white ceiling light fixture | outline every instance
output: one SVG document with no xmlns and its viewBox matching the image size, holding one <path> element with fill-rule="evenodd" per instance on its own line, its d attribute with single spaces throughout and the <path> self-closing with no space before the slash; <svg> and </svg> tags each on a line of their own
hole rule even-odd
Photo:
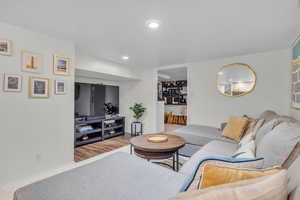
<svg viewBox="0 0 300 200">
<path fill-rule="evenodd" d="M 149 19 L 151 20 L 147 20 L 146 23 L 146 27 L 152 30 L 155 30 L 159 28 L 160 26 L 160 21 L 159 20 Z"/>
<path fill-rule="evenodd" d="M 124 55 L 124 56 L 121 57 L 123 61 L 124 60 L 129 60 L 129 56 Z"/>
</svg>

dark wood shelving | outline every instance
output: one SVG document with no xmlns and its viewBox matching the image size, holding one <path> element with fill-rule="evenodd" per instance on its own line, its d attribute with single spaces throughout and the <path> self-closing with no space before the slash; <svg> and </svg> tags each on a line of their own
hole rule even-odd
<svg viewBox="0 0 300 200">
<path fill-rule="evenodd" d="M 105 139 L 122 135 L 125 135 L 125 117 L 114 117 L 106 119 L 93 120 L 75 121 L 74 146 L 76 147 L 87 144 L 104 140 Z M 84 125 L 91 126 L 95 129 L 83 133 L 77 132 L 77 128 Z M 106 126 L 108 121 L 113 121 L 113 125 L 110 127 Z M 111 130 L 118 131 L 115 133 L 110 134 L 106 132 L 108 132 Z M 88 137 L 88 139 L 84 140 L 83 141 L 83 137 Z"/>
<path fill-rule="evenodd" d="M 79 138 L 85 135 L 92 134 L 93 133 L 102 132 L 102 129 L 100 128 L 98 128 L 96 129 L 82 133 L 80 132 L 76 132 L 75 134 L 77 139 L 78 138 Z"/>
</svg>

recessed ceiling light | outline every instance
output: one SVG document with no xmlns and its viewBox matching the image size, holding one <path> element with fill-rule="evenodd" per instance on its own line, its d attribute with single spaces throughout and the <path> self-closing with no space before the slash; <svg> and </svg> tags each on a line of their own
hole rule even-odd
<svg viewBox="0 0 300 200">
<path fill-rule="evenodd" d="M 158 29 L 160 25 L 160 22 L 157 20 L 148 20 L 147 22 L 146 20 L 146 26 L 150 29 L 154 29 L 152 30 L 157 29 Z"/>
<path fill-rule="evenodd" d="M 122 60 L 129 60 L 129 56 L 122 56 Z"/>
</svg>

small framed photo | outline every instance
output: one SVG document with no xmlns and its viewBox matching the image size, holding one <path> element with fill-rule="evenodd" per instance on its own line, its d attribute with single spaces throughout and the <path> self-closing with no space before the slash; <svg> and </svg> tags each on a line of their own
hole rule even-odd
<svg viewBox="0 0 300 200">
<path fill-rule="evenodd" d="M 68 76 L 70 74 L 71 68 L 71 58 L 63 56 L 60 56 L 54 55 L 54 63 L 53 61 L 54 65 L 53 67 L 54 71 L 54 74 L 59 75 L 63 75 Z"/>
<path fill-rule="evenodd" d="M 43 55 L 40 54 L 27 51 L 22 51 L 21 54 L 22 71 L 34 73 L 43 73 L 44 69 L 44 60 Z"/>
<path fill-rule="evenodd" d="M 8 74 L 4 74 L 4 91 L 9 92 L 21 92 L 22 88 L 22 77 L 20 75 Z"/>
<path fill-rule="evenodd" d="M 55 94 L 57 95 L 61 95 L 66 94 L 66 81 L 62 80 L 55 80 Z"/>
<path fill-rule="evenodd" d="M 49 92 L 50 88 L 49 84 L 50 82 L 48 78 L 30 77 L 29 80 L 29 96 L 33 98 L 48 98 L 49 96 Z"/>
<path fill-rule="evenodd" d="M 7 39 L 3 38 L 0 37 L 0 55 L 9 56 L 11 55 L 12 43 L 12 41 Z"/>
</svg>

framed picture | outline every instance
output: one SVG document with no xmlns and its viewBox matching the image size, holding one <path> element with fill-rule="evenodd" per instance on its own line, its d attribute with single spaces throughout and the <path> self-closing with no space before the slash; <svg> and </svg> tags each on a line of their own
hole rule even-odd
<svg viewBox="0 0 300 200">
<path fill-rule="evenodd" d="M 50 88 L 49 84 L 50 82 L 48 78 L 30 77 L 29 80 L 29 96 L 33 98 L 48 98 L 49 96 L 49 92 Z"/>
<path fill-rule="evenodd" d="M 9 56 L 11 55 L 11 52 L 12 44 L 11 40 L 10 40 L 3 38 L 0 37 L 0 55 Z"/>
<path fill-rule="evenodd" d="M 291 107 L 295 109 L 300 109 L 300 34 L 295 41 L 292 46 L 292 62 L 291 81 Z"/>
<path fill-rule="evenodd" d="M 35 53 L 27 51 L 22 51 L 21 54 L 21 59 L 22 71 L 34 73 L 43 73 L 44 69 L 44 59 L 42 55 L 40 54 Z"/>
<path fill-rule="evenodd" d="M 62 80 L 55 80 L 55 94 L 60 95 L 66 94 L 66 81 Z"/>
<path fill-rule="evenodd" d="M 54 71 L 54 74 L 59 75 L 63 75 L 68 76 L 70 74 L 71 66 L 71 58 L 67 57 L 54 55 L 54 63 L 53 61 L 54 65 L 53 67 Z"/>
<path fill-rule="evenodd" d="M 22 77 L 20 75 L 8 74 L 4 74 L 4 91 L 9 92 L 21 92 L 22 86 Z"/>
</svg>

